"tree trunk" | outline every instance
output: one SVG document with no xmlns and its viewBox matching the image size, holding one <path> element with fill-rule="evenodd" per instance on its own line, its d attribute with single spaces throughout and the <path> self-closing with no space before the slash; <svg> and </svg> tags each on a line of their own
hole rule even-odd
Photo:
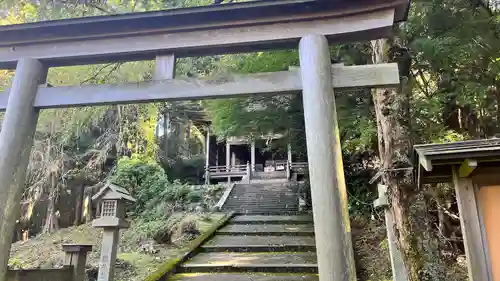
<svg viewBox="0 0 500 281">
<path fill-rule="evenodd" d="M 77 188 L 77 195 L 75 205 L 75 214 L 74 225 L 77 226 L 81 224 L 82 224 L 82 207 L 84 203 L 84 197 L 85 189 L 84 184 L 79 184 Z"/>
<path fill-rule="evenodd" d="M 409 196 L 412 190 L 411 181 L 411 172 L 403 170 L 393 171 L 398 168 L 407 168 L 411 166 L 408 156 L 411 148 L 409 134 L 408 121 L 403 118 L 409 118 L 408 96 L 403 86 L 403 91 L 396 89 L 377 89 L 372 92 L 377 122 L 379 156 L 381 163 L 380 169 L 385 171 L 382 177 L 382 183 L 388 187 L 388 197 L 390 201 L 398 247 L 400 248 L 408 274 L 409 280 L 414 281 L 419 280 L 419 273 L 422 264 L 422 260 L 419 255 L 414 234 L 409 221 Z M 372 59 L 374 64 L 390 62 L 389 53 L 393 47 L 387 39 L 372 40 Z M 402 79 L 408 79 L 409 75 Z"/>
<path fill-rule="evenodd" d="M 168 108 L 165 107 L 163 115 L 163 130 L 164 134 L 163 135 L 163 149 L 165 158 L 168 164 L 168 159 L 169 155 L 168 150 L 169 152 L 169 139 L 168 135 L 170 128 L 170 113 L 168 109 Z"/>
<path fill-rule="evenodd" d="M 48 141 L 48 149 L 46 155 L 47 160 L 50 161 L 48 167 L 49 171 L 50 183 L 49 195 L 48 197 L 49 201 L 47 209 L 45 225 L 44 226 L 43 233 L 50 233 L 59 228 L 56 214 L 56 210 L 58 194 L 57 171 L 58 168 L 56 162 L 54 155 L 55 154 L 52 147 L 52 138 L 54 134 L 55 130 L 55 122 L 58 118 L 57 110 L 52 122 L 50 126 L 50 135 Z"/>
<path fill-rule="evenodd" d="M 49 196 L 49 201 L 47 209 L 46 219 L 44 227 L 43 233 L 50 233 L 54 231 L 59 229 L 58 220 L 56 213 L 56 209 L 58 196 L 57 173 L 55 171 L 51 171 L 51 186 Z"/>
</svg>

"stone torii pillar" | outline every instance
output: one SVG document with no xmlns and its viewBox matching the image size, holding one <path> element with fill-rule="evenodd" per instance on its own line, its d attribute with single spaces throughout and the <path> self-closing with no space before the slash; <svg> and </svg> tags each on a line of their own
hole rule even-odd
<svg viewBox="0 0 500 281">
<path fill-rule="evenodd" d="M 39 113 L 39 110 L 33 106 L 37 91 L 38 85 L 44 83 L 47 75 L 47 69 L 39 60 L 28 58 L 23 58 L 18 61 L 14 79 L 12 85 L 9 96 L 5 116 L 0 134 L 0 280 L 5 280 L 7 271 L 7 267 L 15 222 L 20 214 L 19 201 L 20 203 L 25 183 L 25 177 L 31 151 Z"/>
<path fill-rule="evenodd" d="M 338 134 L 332 78 L 332 72 L 327 39 L 321 35 L 308 35 L 301 39 L 299 45 L 300 67 L 303 89 L 302 93 L 310 179 L 317 253 L 319 281 L 346 281 L 351 280 L 350 268 L 355 265 L 350 264 L 349 248 L 353 246 L 347 244 L 344 224 L 343 207 L 339 185 L 339 170 L 342 166 L 340 150 L 335 147 L 340 147 Z"/>
</svg>

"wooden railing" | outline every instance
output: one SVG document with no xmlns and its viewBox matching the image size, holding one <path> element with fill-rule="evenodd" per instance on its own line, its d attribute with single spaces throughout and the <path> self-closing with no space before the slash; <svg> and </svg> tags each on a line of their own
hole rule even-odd
<svg viewBox="0 0 500 281">
<path fill-rule="evenodd" d="M 249 162 L 245 165 L 221 166 L 209 166 L 206 170 L 205 176 L 207 185 L 210 181 L 210 179 L 215 179 L 237 177 L 241 177 L 250 180 L 252 176 L 252 167 Z M 295 162 L 290 164 L 285 160 L 281 161 L 277 160 L 279 161 L 274 161 L 275 168 L 279 167 L 280 169 L 275 170 L 285 170 L 287 178 L 290 178 L 291 173 L 303 174 L 307 173 L 308 167 L 308 162 Z M 256 170 L 255 168 L 261 168 L 257 166 L 253 168 Z"/>
<path fill-rule="evenodd" d="M 235 165 L 227 167 L 228 166 L 212 166 L 208 167 L 206 175 L 208 183 L 210 179 L 223 178 L 240 177 L 245 177 L 245 176 L 249 179 L 251 175 L 251 167 L 249 163 L 245 165 Z"/>
<path fill-rule="evenodd" d="M 308 162 L 292 162 L 291 165 L 291 170 L 294 172 L 303 173 L 307 172 L 308 166 Z"/>
</svg>

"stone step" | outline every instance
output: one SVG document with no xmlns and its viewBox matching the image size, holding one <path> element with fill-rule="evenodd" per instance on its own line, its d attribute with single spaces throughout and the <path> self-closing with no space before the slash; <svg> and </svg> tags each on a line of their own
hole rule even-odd
<svg viewBox="0 0 500 281">
<path fill-rule="evenodd" d="M 292 208 L 297 206 L 297 208 L 299 204 L 294 202 L 292 203 L 265 203 L 242 201 L 232 201 L 227 204 L 223 205 L 225 206 L 238 207 L 243 207 L 248 208 L 246 207 L 255 208 L 253 207 L 260 208 L 258 207 L 267 208 L 285 208 L 289 207 Z"/>
<path fill-rule="evenodd" d="M 200 250 L 203 252 L 227 252 L 250 253 L 257 253 L 272 252 L 276 253 L 291 252 L 312 252 L 316 251 L 316 247 L 313 245 L 282 245 L 278 246 L 260 245 L 243 246 L 229 245 L 209 245 L 207 246 L 203 246 Z"/>
<path fill-rule="evenodd" d="M 268 202 L 272 203 L 289 202 L 299 202 L 298 197 L 294 196 L 276 197 L 269 195 L 256 196 L 252 195 L 247 195 L 243 196 L 232 196 L 228 197 L 228 200 L 240 201 L 255 202 Z"/>
<path fill-rule="evenodd" d="M 222 209 L 222 211 L 231 211 L 238 215 L 295 215 L 299 213 L 299 211 L 295 209 L 285 210 L 275 210 L 257 209 L 253 210 L 249 209 L 237 209 L 233 208 L 231 209 Z"/>
<path fill-rule="evenodd" d="M 304 237 L 282 236 L 235 236 L 221 235 L 217 235 L 206 243 L 202 248 L 209 247 L 252 247 L 254 246 L 267 247 L 271 246 L 276 248 L 290 246 L 315 246 L 315 241 L 314 237 Z"/>
<path fill-rule="evenodd" d="M 233 266 L 256 265 L 264 265 L 268 264 L 273 265 L 304 265 L 302 264 L 317 266 L 316 252 L 304 252 L 282 253 L 236 253 L 201 253 L 197 255 L 182 266 L 187 267 L 196 265 L 215 266 Z"/>
<path fill-rule="evenodd" d="M 237 216 L 232 219 L 230 223 L 233 224 L 313 224 L 313 220 L 312 216 L 308 215 L 287 216 L 271 215 L 243 215 L 241 216 Z"/>
<path fill-rule="evenodd" d="M 296 210 L 282 211 L 284 210 L 276 211 L 272 211 L 258 210 L 250 211 L 236 210 L 235 213 L 237 215 L 247 216 L 248 215 L 264 215 L 268 216 L 285 215 L 295 215 L 299 213 L 300 212 Z"/>
<path fill-rule="evenodd" d="M 228 225 L 217 232 L 218 235 L 263 235 L 278 236 L 282 235 L 295 236 L 314 236 L 314 229 L 313 225 L 301 225 L 279 224 L 275 225 L 271 224 L 249 224 L 245 225 L 241 224 L 236 224 L 232 225 Z"/>
<path fill-rule="evenodd" d="M 234 201 L 232 200 L 228 203 L 224 205 L 226 206 L 230 206 L 234 207 L 238 206 L 253 207 L 272 207 L 276 208 L 281 207 L 294 207 L 295 205 L 299 206 L 298 202 L 277 202 L 273 203 L 263 202 L 258 202 L 238 201 Z"/>
<path fill-rule="evenodd" d="M 261 202 L 278 203 L 283 202 L 298 202 L 299 200 L 294 197 L 277 197 L 267 196 L 267 198 L 264 194 L 262 197 L 249 196 L 245 196 L 237 197 L 236 196 L 232 197 L 228 197 L 228 200 L 234 201 L 245 202 L 252 202 L 256 203 Z"/>
<path fill-rule="evenodd" d="M 300 204 L 257 204 L 259 203 L 254 204 L 250 204 L 242 203 L 238 204 L 235 202 L 231 202 L 230 204 L 226 204 L 222 207 L 240 208 L 238 209 L 249 208 L 256 208 L 275 209 L 285 209 L 292 208 L 298 209 L 298 205 Z"/>
<path fill-rule="evenodd" d="M 262 198 L 283 199 L 292 199 L 298 196 L 298 195 L 292 193 L 290 194 L 282 194 L 284 193 L 278 194 L 270 194 L 265 192 L 259 193 L 252 193 L 252 191 L 247 191 L 245 192 L 241 191 L 241 193 L 237 192 L 232 194 L 230 194 L 229 198 Z"/>
<path fill-rule="evenodd" d="M 299 202 L 299 200 L 284 198 L 286 199 L 275 198 L 277 199 L 271 198 L 264 198 L 266 199 L 254 198 L 247 197 L 245 198 L 227 198 L 232 202 L 244 202 L 256 204 L 262 203 L 260 204 L 266 203 L 270 204 L 274 203 L 281 204 L 294 204 Z"/>
<path fill-rule="evenodd" d="M 283 264 L 258 264 L 236 265 L 217 265 L 197 264 L 193 264 L 188 266 L 185 266 L 179 269 L 179 272 L 186 273 L 212 273 L 216 272 L 233 273 L 265 272 L 270 273 L 318 273 L 317 265 L 313 264 L 291 264 L 287 265 Z"/>
<path fill-rule="evenodd" d="M 294 207 L 295 208 L 288 207 L 290 208 L 263 208 L 265 207 L 258 208 L 254 208 L 244 207 L 240 208 L 234 207 L 225 207 L 221 209 L 224 211 L 234 211 L 236 214 L 241 215 L 286 215 L 284 214 L 295 215 L 299 213 L 299 212 L 298 208 Z"/>
<path fill-rule="evenodd" d="M 226 274 L 220 273 L 210 273 L 198 274 L 178 274 L 173 276 L 172 281 L 318 281 L 319 279 L 318 274 L 280 274 L 258 273 L 243 274 L 225 273 Z"/>
</svg>

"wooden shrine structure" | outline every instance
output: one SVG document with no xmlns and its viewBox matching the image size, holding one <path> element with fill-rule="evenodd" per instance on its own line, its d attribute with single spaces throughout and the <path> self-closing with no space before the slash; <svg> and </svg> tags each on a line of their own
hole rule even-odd
<svg viewBox="0 0 500 281">
<path fill-rule="evenodd" d="M 419 185 L 427 183 L 443 183 L 448 182 L 454 184 L 458 206 L 468 269 L 469 281 L 500 281 L 500 168 L 500 139 L 485 139 L 442 144 L 430 144 L 418 145 L 414 146 L 415 156 L 415 164 L 417 168 L 416 179 Z"/>
<path fill-rule="evenodd" d="M 286 155 L 281 155 L 275 158 L 269 155 L 263 157 L 262 153 L 258 153 L 259 149 L 256 144 L 259 141 L 263 142 L 266 140 L 276 140 L 284 137 L 280 134 L 270 134 L 261 136 L 258 138 L 251 139 L 247 137 L 228 137 L 222 145 L 215 143 L 215 154 L 210 147 L 214 146 L 211 141 L 210 130 L 209 127 L 206 133 L 205 156 L 205 183 L 208 184 L 215 180 L 226 179 L 229 183 L 233 180 L 240 180 L 245 179 L 249 181 L 255 177 L 258 178 L 269 174 L 275 172 L 280 175 L 280 178 L 285 178 L 290 179 L 293 174 L 303 176 L 307 171 L 307 162 L 293 161 L 291 144 L 286 145 Z M 243 146 L 244 155 L 241 159 L 237 157 L 235 150 L 241 154 Z M 223 151 L 220 147 L 223 146 Z M 235 147 L 239 149 L 233 149 Z"/>
<path fill-rule="evenodd" d="M 334 99 L 334 88 L 377 87 L 393 87 L 399 85 L 398 69 L 396 64 L 356 66 L 331 66 L 328 44 L 391 37 L 393 24 L 406 19 L 409 0 L 378 0 L 364 1 L 342 0 L 268 0 L 161 11 L 52 21 L 4 26 L 0 26 L 0 69 L 16 69 L 12 87 L 0 94 L 0 108 L 6 111 L 0 135 L 0 256 L 0 281 L 4 281 L 18 206 L 24 188 L 26 171 L 40 109 L 81 106 L 195 99 L 221 98 L 259 94 L 277 95 L 302 92 L 304 112 L 319 275 L 321 281 L 356 280 L 344 178 Z M 203 80 L 179 77 L 174 79 L 176 57 L 196 56 L 293 48 L 299 47 L 300 69 L 270 73 L 252 74 L 212 80 Z M 46 77 L 49 67 L 132 61 L 157 60 L 153 81 L 118 85 L 83 85 L 46 87 Z"/>
</svg>

